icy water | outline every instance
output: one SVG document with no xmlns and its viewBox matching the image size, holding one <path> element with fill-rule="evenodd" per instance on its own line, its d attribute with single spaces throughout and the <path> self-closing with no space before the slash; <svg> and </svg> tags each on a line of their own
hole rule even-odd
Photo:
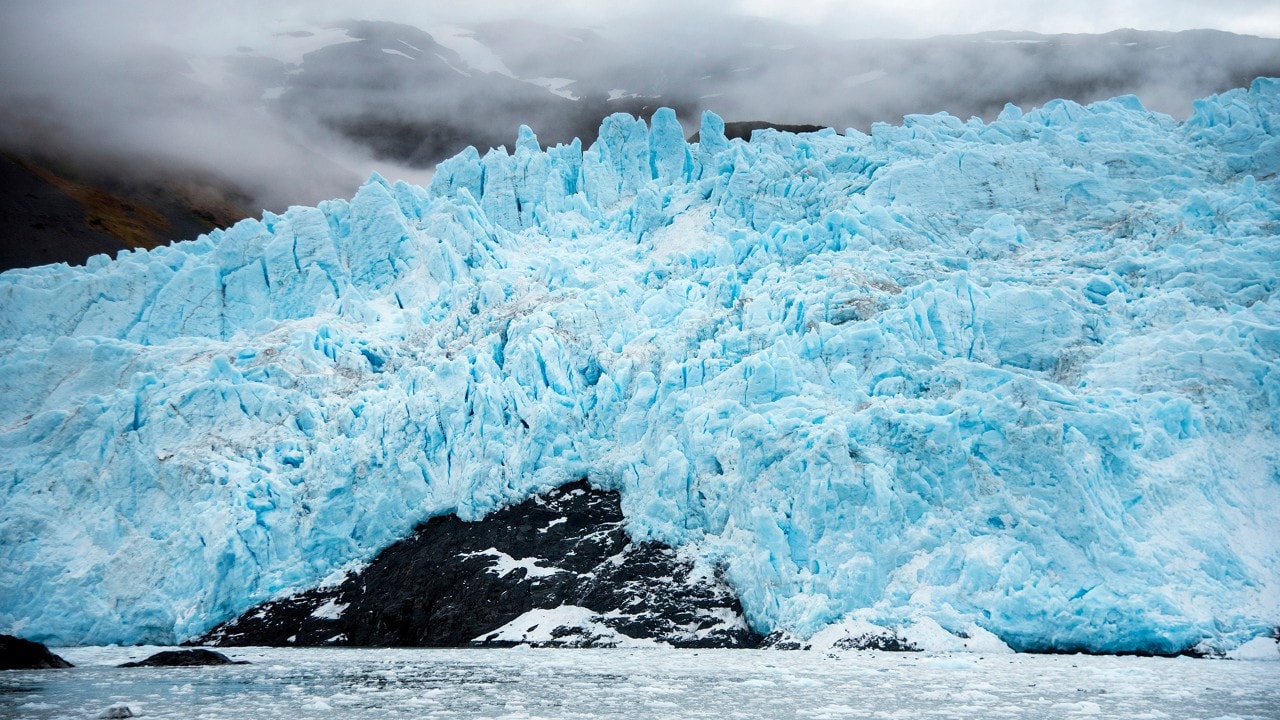
<svg viewBox="0 0 1280 720">
<path fill-rule="evenodd" d="M 309 718 L 979 718 L 1280 718 L 1280 662 L 1061 656 L 940 656 L 878 653 L 833 655 L 807 652 L 630 650 L 235 649 L 226 653 L 251 665 L 192 668 L 115 668 L 116 663 L 144 657 L 163 648 L 111 647 L 58 650 L 78 667 L 69 670 L 0 672 L 0 718 L 98 718 L 114 705 L 125 704 L 140 718 L 257 720 L 301 720 Z"/>
</svg>

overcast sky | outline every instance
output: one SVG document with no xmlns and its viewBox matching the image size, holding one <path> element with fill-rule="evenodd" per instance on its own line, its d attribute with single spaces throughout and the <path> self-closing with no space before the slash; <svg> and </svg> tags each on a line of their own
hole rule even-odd
<svg viewBox="0 0 1280 720">
<path fill-rule="evenodd" d="M 357 3 L 328 3 L 347 16 L 356 9 L 392 16 L 416 15 L 466 19 L 477 16 L 504 16 L 526 13 L 549 19 L 606 25 L 611 18 L 634 12 L 666 12 L 675 21 L 688 16 L 695 5 L 784 20 L 803 25 L 819 26 L 830 32 L 853 37 L 914 38 L 995 30 L 1025 30 L 1046 33 L 1078 32 L 1097 33 L 1122 28 L 1149 30 L 1178 30 L 1209 28 L 1280 38 L 1280 3 L 1276 0 L 1073 0 L 1069 2 L 1049 2 L 1045 0 L 719 0 L 701 3 L 696 0 L 653 0 L 630 3 L 605 2 L 601 0 L 560 0 L 556 2 L 531 2 L 527 0 L 489 0 L 479 3 L 437 2 L 415 2 L 403 0 L 363 0 Z"/>
<path fill-rule="evenodd" d="M 3 0 L 0 16 L 14 14 L 1 33 L 23 32 L 22 21 L 42 17 L 68 29 L 68 33 L 97 28 L 143 40 L 157 41 L 177 31 L 195 41 L 219 42 L 270 23 L 360 18 L 398 20 L 424 26 L 440 22 L 460 22 L 525 15 L 552 22 L 582 24 L 608 30 L 612 20 L 631 14 L 667 15 L 673 23 L 684 22 L 699 14 L 728 11 L 783 20 L 850 37 L 914 38 L 995 30 L 1097 33 L 1122 28 L 1149 30 L 1179 30 L 1205 28 L 1280 38 L 1280 0 L 1078 0 L 1057 3 L 1035 0 L 652 0 L 624 4 L 595 0 L 486 0 L 477 3 L 452 0 L 334 0 L 318 3 L 295 0 L 187 0 L 177 3 L 166 0 Z"/>
<path fill-rule="evenodd" d="M 1025 30 L 1046 33 L 1098 33 L 1126 27 L 1144 30 L 1178 30 L 1208 28 L 1280 38 L 1280 2 L 1273 0 L 1074 0 L 1067 2 L 984 0 L 808 0 L 799 3 L 782 0 L 733 0 L 743 12 L 775 18 L 789 18 L 798 23 L 819 24 L 833 32 L 860 37 L 925 37 L 942 34 L 958 34 L 996 30 Z"/>
<path fill-rule="evenodd" d="M 550 19 L 605 25 L 612 18 L 632 12 L 667 12 L 674 22 L 688 16 L 695 5 L 788 21 L 852 37 L 878 37 L 913 38 L 997 30 L 1026 30 L 1045 33 L 1077 32 L 1096 33 L 1122 28 L 1149 30 L 1178 30 L 1209 28 L 1280 38 L 1280 3 L 1276 0 L 1077 0 L 1066 2 L 1039 0 L 721 0 L 700 3 L 696 0 L 651 0 L 647 2 L 618 3 L 595 0 L 560 0 L 556 2 L 531 2 L 527 0 L 489 0 L 483 3 L 417 2 L 402 0 L 363 0 L 357 3 L 329 3 L 347 16 L 360 9 L 394 17 L 408 12 L 426 18 L 433 15 L 464 20 L 474 16 L 504 16 L 527 13 Z"/>
</svg>

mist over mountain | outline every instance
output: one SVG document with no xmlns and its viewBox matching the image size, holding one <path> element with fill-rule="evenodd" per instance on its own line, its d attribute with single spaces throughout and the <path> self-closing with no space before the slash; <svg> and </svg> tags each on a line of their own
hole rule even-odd
<svg viewBox="0 0 1280 720">
<path fill-rule="evenodd" d="M 53 224 L 45 211 L 30 213 L 15 198 L 65 192 L 29 179 L 5 187 L 8 208 L 0 223 L 11 247 L 65 226 L 65 235 L 105 232 L 123 247 L 148 246 L 206 231 L 219 223 L 199 218 L 251 215 L 350 194 L 374 170 L 392 179 L 428 182 L 435 164 L 471 145 L 480 150 L 511 144 L 519 125 L 529 125 L 547 147 L 579 138 L 589 146 L 601 119 L 617 111 L 647 117 L 660 105 L 675 108 L 690 135 L 699 112 L 709 108 L 729 121 L 867 129 L 875 122 L 899 122 L 905 114 L 941 112 L 990 120 L 1009 102 L 1028 108 L 1058 97 L 1083 102 L 1136 93 L 1149 108 L 1181 118 L 1190 114 L 1192 99 L 1244 85 L 1257 76 L 1280 75 L 1280 41 L 1216 31 L 1150 32 L 1126 30 L 1094 35 L 999 32 L 914 39 L 850 39 L 824 29 L 695 4 L 678 14 L 666 3 L 609 22 L 548 12 L 542 21 L 495 12 L 458 19 L 437 11 L 432 22 L 338 19 L 298 10 L 270 22 L 252 23 L 243 8 L 192 20 L 182 28 L 158 8 L 87 20 L 64 4 L 50 12 L 17 5 L 7 9 L 0 52 L 0 148 L 12 158 L 108 194 L 143 213 L 196 219 L 151 227 L 143 244 L 83 220 L 95 211 L 75 199 Z M 5 250 L 3 268 L 63 258 L 75 262 L 112 245 L 106 239 L 60 256 L 46 251 Z M 194 177 L 204 204 L 185 200 Z M 386 8 L 370 6 L 371 14 L 390 18 Z"/>
</svg>

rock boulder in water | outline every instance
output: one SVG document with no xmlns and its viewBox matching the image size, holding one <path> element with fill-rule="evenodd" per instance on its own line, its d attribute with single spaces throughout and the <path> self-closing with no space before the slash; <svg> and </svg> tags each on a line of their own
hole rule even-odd
<svg viewBox="0 0 1280 720">
<path fill-rule="evenodd" d="M 159 652 L 141 661 L 123 663 L 118 667 L 176 667 L 239 664 L 249 664 L 244 661 L 234 661 L 219 652 L 203 649 L 190 649 L 184 650 Z"/>
</svg>

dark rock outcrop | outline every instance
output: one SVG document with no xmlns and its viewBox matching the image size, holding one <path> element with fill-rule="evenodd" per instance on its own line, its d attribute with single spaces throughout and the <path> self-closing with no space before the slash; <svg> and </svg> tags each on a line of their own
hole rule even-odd
<svg viewBox="0 0 1280 720">
<path fill-rule="evenodd" d="M 140 667 L 178 667 L 241 664 L 250 664 L 245 661 L 234 661 L 221 653 L 205 649 L 189 649 L 174 651 L 163 651 L 150 656 L 144 660 L 124 663 L 118 666 L 123 668 Z"/>
<path fill-rule="evenodd" d="M 0 635 L 0 670 L 27 669 L 46 669 L 69 668 L 73 665 L 52 652 L 43 644 L 7 635 Z"/>
<path fill-rule="evenodd" d="M 775 631 L 766 636 L 758 646 L 765 649 L 794 651 L 821 650 L 901 652 L 919 652 L 923 649 L 889 628 L 882 630 L 847 634 L 832 641 L 829 646 L 815 647 L 813 643 L 807 640 L 795 637 L 784 631 Z"/>
<path fill-rule="evenodd" d="M 771 129 L 791 133 L 805 133 L 816 132 L 824 129 L 828 126 L 808 124 L 793 124 L 777 123 L 766 121 L 734 121 L 725 123 L 724 132 L 727 139 L 741 139 L 745 141 L 750 141 L 753 133 L 757 130 Z M 700 131 L 689 137 L 688 142 L 695 143 L 700 141 Z"/>
<path fill-rule="evenodd" d="M 655 543 L 634 543 L 626 533 L 618 493 L 594 490 L 581 480 L 498 511 L 477 522 L 465 522 L 454 516 L 432 518 L 408 537 L 383 550 L 366 568 L 335 587 L 320 588 L 262 604 L 211 631 L 197 642 L 224 646 L 257 645 L 443 646 L 530 644 L 568 646 L 610 646 L 647 638 L 679 647 L 752 647 L 761 639 L 742 618 L 741 606 L 725 581 L 669 548 Z"/>
</svg>

